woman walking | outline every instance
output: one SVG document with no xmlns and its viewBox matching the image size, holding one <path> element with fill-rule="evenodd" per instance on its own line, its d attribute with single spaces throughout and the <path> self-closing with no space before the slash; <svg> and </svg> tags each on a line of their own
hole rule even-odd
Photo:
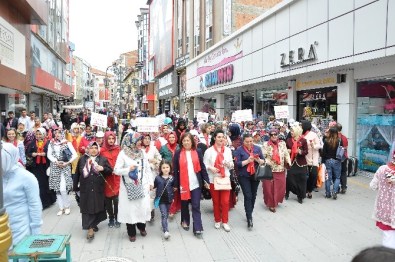
<svg viewBox="0 0 395 262">
<path fill-rule="evenodd" d="M 331 198 L 331 195 L 335 201 L 337 198 L 337 193 L 339 190 L 340 181 L 341 173 L 341 161 L 336 158 L 336 154 L 338 146 L 342 146 L 342 142 L 338 135 L 338 131 L 336 127 L 331 127 L 328 132 L 328 137 L 326 137 L 324 143 L 322 153 L 322 162 L 325 163 L 326 169 L 328 173 L 328 179 L 326 179 L 325 184 L 326 198 Z M 332 195 L 331 192 L 331 184 L 334 180 Z"/>
<path fill-rule="evenodd" d="M 203 228 L 200 209 L 201 191 L 201 187 L 204 186 L 209 190 L 209 180 L 205 165 L 203 161 L 203 156 L 200 151 L 196 149 L 196 144 L 193 137 L 190 133 L 186 133 L 181 136 L 181 142 L 182 146 L 181 149 L 176 151 L 173 161 L 174 174 L 175 178 L 175 187 L 180 191 L 181 205 L 181 225 L 185 231 L 189 230 L 190 223 L 189 202 L 192 206 L 193 228 L 193 232 L 195 236 L 200 237 L 203 232 Z"/>
<path fill-rule="evenodd" d="M 149 165 L 148 159 L 144 158 L 144 154 L 142 150 L 142 136 L 138 133 L 131 133 L 125 135 L 121 145 L 122 149 L 118 156 L 114 169 L 114 174 L 121 176 L 121 179 L 119 195 L 119 206 L 118 221 L 122 223 L 126 223 L 127 233 L 131 242 L 136 242 L 136 226 L 139 230 L 142 237 L 147 236 L 146 227 L 146 222 L 150 220 L 151 216 L 150 199 L 149 191 L 153 188 L 153 184 L 151 172 Z M 131 196 L 137 194 L 137 191 L 132 191 L 133 189 L 138 190 L 137 187 L 142 188 L 143 195 L 135 198 Z M 133 187 L 132 183 L 137 186 Z"/>
<path fill-rule="evenodd" d="M 250 231 L 253 227 L 253 219 L 252 215 L 255 203 L 259 182 L 254 179 L 255 172 L 258 165 L 263 165 L 265 161 L 260 147 L 253 145 L 253 139 L 250 133 L 243 135 L 243 145 L 240 146 L 235 150 L 234 155 L 235 159 L 238 170 L 238 176 L 240 185 L 243 193 L 244 199 L 244 205 L 247 221 L 247 226 Z"/>
<path fill-rule="evenodd" d="M 295 125 L 290 129 L 291 137 L 286 140 L 286 143 L 291 160 L 291 168 L 287 171 L 286 186 L 286 193 L 285 198 L 288 199 L 289 197 L 289 191 L 297 195 L 298 201 L 301 205 L 303 202 L 303 200 L 306 196 L 307 175 L 308 175 L 306 158 L 305 157 L 308 152 L 307 140 L 302 137 L 302 129 L 299 125 Z"/>
<path fill-rule="evenodd" d="M 26 165 L 26 160 L 24 142 L 17 139 L 17 134 L 16 129 L 12 128 L 6 130 L 6 135 L 5 142 L 9 143 L 16 147 L 18 150 L 18 162 L 24 166 Z"/>
<path fill-rule="evenodd" d="M 211 147 L 207 149 L 204 155 L 204 161 L 210 180 L 210 190 L 213 202 L 214 216 L 215 221 L 214 226 L 217 230 L 221 227 L 221 223 L 226 232 L 230 232 L 230 227 L 228 223 L 229 218 L 228 218 L 230 194 L 231 188 L 215 190 L 215 179 L 224 179 L 228 180 L 230 186 L 230 174 L 229 169 L 233 169 L 233 159 L 231 149 L 225 146 L 225 136 L 224 131 L 217 129 L 212 136 Z"/>
<path fill-rule="evenodd" d="M 120 182 L 120 177 L 112 173 L 106 177 L 107 183 L 105 183 L 104 193 L 105 197 L 105 206 L 109 217 L 109 221 L 108 225 L 110 228 L 114 227 L 119 228 L 120 224 L 118 221 L 118 201 Z M 120 151 L 120 146 L 115 144 L 116 140 L 116 134 L 112 131 L 106 131 L 104 138 L 103 145 L 101 148 L 100 154 L 107 159 L 109 163 L 111 168 L 114 169 L 116 161 Z"/>
<path fill-rule="evenodd" d="M 76 179 L 74 181 L 74 191 L 80 191 L 80 211 L 82 215 L 82 226 L 83 230 L 87 230 L 87 239 L 91 241 L 94 237 L 94 232 L 98 232 L 98 224 L 102 221 L 106 220 L 107 217 L 105 207 L 105 198 L 104 194 L 105 176 L 111 175 L 112 170 L 106 158 L 100 155 L 100 147 L 97 142 L 93 141 L 88 144 L 85 155 L 80 158 L 77 167 Z"/>
<path fill-rule="evenodd" d="M 77 158 L 77 154 L 73 147 L 71 143 L 64 139 L 64 133 L 60 130 L 55 130 L 55 137 L 50 142 L 48 148 L 47 156 L 50 161 L 49 184 L 49 188 L 55 191 L 57 195 L 57 201 L 59 208 L 57 215 L 60 216 L 63 214 L 69 215 L 71 210 L 70 209 L 70 202 L 68 194 L 72 189 L 73 184 L 71 174 L 71 163 Z M 68 159 L 65 158 L 66 152 L 70 152 L 71 154 Z"/>
<path fill-rule="evenodd" d="M 395 201 L 394 203 L 395 195 L 395 151 L 394 151 L 391 158 L 390 162 L 386 165 L 380 166 L 370 183 L 370 187 L 374 190 L 378 190 L 375 205 L 373 217 L 376 221 L 376 226 L 383 231 L 383 238 L 382 242 L 383 246 L 390 248 L 395 249 Z"/>
<path fill-rule="evenodd" d="M 44 128 L 38 128 L 35 134 L 35 139 L 28 145 L 26 153 L 28 159 L 26 168 L 37 178 L 39 184 L 40 192 L 40 199 L 44 210 L 49 207 L 56 202 L 56 196 L 55 192 L 49 189 L 49 178 L 46 173 L 46 171 L 50 164 L 50 162 L 47 156 L 49 142 L 46 138 L 46 132 Z"/>
<path fill-rule="evenodd" d="M 286 167 L 289 167 L 291 164 L 290 156 L 287 149 L 286 145 L 284 141 L 279 140 L 278 133 L 278 129 L 271 129 L 268 133 L 270 138 L 269 141 L 264 143 L 263 149 L 263 153 L 265 157 L 266 163 L 271 166 L 273 175 L 273 179 L 269 180 L 263 180 L 262 183 L 263 190 L 264 202 L 271 212 L 275 213 L 277 205 L 283 202 L 284 196 L 286 189 L 286 177 L 285 175 Z"/>
</svg>

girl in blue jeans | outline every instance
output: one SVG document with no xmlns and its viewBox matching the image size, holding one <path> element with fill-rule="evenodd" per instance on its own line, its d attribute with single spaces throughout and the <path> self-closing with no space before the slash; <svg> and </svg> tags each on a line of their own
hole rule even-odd
<svg viewBox="0 0 395 262">
<path fill-rule="evenodd" d="M 325 182 L 326 198 L 331 198 L 332 196 L 335 201 L 337 198 L 337 193 L 339 189 L 341 173 L 341 161 L 336 158 L 336 152 L 339 145 L 342 145 L 340 137 L 338 135 L 338 131 L 336 127 L 331 127 L 328 132 L 328 136 L 325 138 L 323 147 L 322 152 L 322 162 L 325 163 L 326 169 L 328 173 L 328 177 Z M 333 190 L 331 194 L 331 185 L 332 181 L 334 181 L 333 186 Z"/>
<path fill-rule="evenodd" d="M 174 194 L 173 193 L 173 187 L 174 181 L 173 176 L 170 175 L 172 171 L 171 162 L 167 160 L 162 160 L 159 167 L 160 173 L 155 179 L 154 183 L 154 187 L 156 190 L 156 198 L 160 198 L 159 203 L 159 207 L 161 214 L 161 218 L 162 228 L 164 235 L 164 239 L 170 239 L 170 234 L 168 228 L 168 218 L 169 214 L 170 206 L 173 201 Z"/>
</svg>

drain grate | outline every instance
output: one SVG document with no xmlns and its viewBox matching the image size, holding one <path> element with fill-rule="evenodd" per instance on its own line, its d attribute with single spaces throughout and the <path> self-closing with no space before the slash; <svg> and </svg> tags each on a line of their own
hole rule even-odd
<svg viewBox="0 0 395 262">
<path fill-rule="evenodd" d="M 96 259 L 89 262 L 134 262 L 134 261 L 129 259 L 118 257 L 106 257 L 108 258 L 104 258 Z"/>
<path fill-rule="evenodd" d="M 31 244 L 29 247 L 30 248 L 44 248 L 52 246 L 52 245 L 55 240 L 56 239 L 50 238 L 52 239 L 35 239 Z"/>
</svg>

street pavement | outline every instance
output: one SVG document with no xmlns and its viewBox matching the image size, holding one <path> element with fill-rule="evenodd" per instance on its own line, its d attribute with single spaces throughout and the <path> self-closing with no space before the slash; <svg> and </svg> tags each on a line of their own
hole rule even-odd
<svg viewBox="0 0 395 262">
<path fill-rule="evenodd" d="M 184 231 L 180 226 L 180 214 L 177 214 L 174 220 L 169 222 L 170 240 L 164 240 L 162 236 L 159 210 L 156 210 L 156 220 L 152 223 L 147 223 L 147 237 L 142 237 L 138 233 L 136 243 L 129 242 L 124 224 L 119 228 L 108 228 L 107 221 L 101 223 L 93 241 L 86 240 L 86 231 L 82 230 L 80 213 L 75 201 L 73 202 L 70 215 L 56 216 L 58 210 L 56 205 L 44 211 L 42 234 L 71 234 L 71 251 L 73 261 L 83 262 L 88 261 L 141 261 L 261 261 L 329 261 L 334 262 L 351 261 L 352 257 L 361 250 L 381 243 L 381 232 L 375 226 L 372 214 L 376 192 L 369 189 L 370 178 L 359 176 L 349 178 L 347 194 L 338 196 L 338 200 L 324 199 L 324 189 L 314 193 L 312 199 L 306 199 L 302 205 L 298 203 L 295 195 L 291 194 L 288 201 L 281 204 L 276 213 L 271 213 L 263 204 L 262 189 L 260 185 L 254 212 L 254 229 L 248 232 L 243 205 L 243 197 L 241 193 L 236 208 L 230 211 L 229 223 L 232 229 L 229 233 L 214 228 L 212 205 L 211 200 L 202 200 L 201 205 L 204 233 L 201 239 L 194 237 L 192 231 Z"/>
</svg>

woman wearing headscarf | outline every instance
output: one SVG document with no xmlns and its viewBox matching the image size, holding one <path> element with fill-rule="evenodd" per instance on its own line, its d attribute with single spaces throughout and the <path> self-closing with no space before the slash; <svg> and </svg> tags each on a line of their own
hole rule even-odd
<svg viewBox="0 0 395 262">
<path fill-rule="evenodd" d="M 383 238 L 382 242 L 383 246 L 395 249 L 395 181 L 395 150 L 390 158 L 390 162 L 385 165 L 380 166 L 376 172 L 370 184 L 371 189 L 378 191 L 375 203 L 373 217 L 376 221 L 376 226 L 383 231 Z"/>
<path fill-rule="evenodd" d="M 240 146 L 242 145 L 241 132 L 239 125 L 235 124 L 230 124 L 228 127 L 228 137 L 230 141 L 229 145 L 228 145 L 232 151 L 232 155 L 233 155 L 235 150 Z M 236 165 L 234 162 L 234 169 L 233 171 L 234 175 L 232 178 L 232 190 L 230 196 L 229 208 L 233 208 L 235 207 L 238 200 L 238 195 L 240 188 L 240 186 L 238 186 L 238 179 L 237 181 L 238 170 Z"/>
<path fill-rule="evenodd" d="M 252 215 L 255 203 L 259 182 L 254 179 L 255 172 L 258 166 L 265 163 L 261 148 L 257 146 L 253 145 L 253 139 L 250 133 L 243 135 L 243 145 L 238 147 L 234 152 L 235 161 L 238 171 L 238 177 L 240 184 L 244 197 L 244 205 L 247 221 L 247 226 L 250 231 L 253 227 L 253 220 Z"/>
<path fill-rule="evenodd" d="M 83 230 L 88 230 L 87 235 L 87 239 L 90 240 L 94 238 L 94 232 L 98 232 L 98 224 L 102 221 L 106 220 L 107 217 L 105 207 L 105 198 L 104 193 L 105 181 L 105 177 L 112 173 L 112 169 L 106 158 L 100 155 L 100 147 L 97 142 L 94 141 L 88 144 L 85 155 L 79 159 L 77 167 L 76 179 L 74 181 L 73 189 L 80 192 L 80 211 L 82 215 L 82 226 Z"/>
<path fill-rule="evenodd" d="M 162 158 L 163 159 L 173 163 L 173 158 L 174 154 L 180 147 L 180 146 L 177 142 L 177 137 L 175 133 L 176 132 L 172 132 L 167 134 L 166 139 L 167 139 L 167 143 L 161 147 L 160 151 L 159 151 Z M 175 214 L 179 211 L 181 210 L 181 202 L 179 192 L 174 192 L 174 198 L 169 210 L 169 219 L 173 219 Z"/>
<path fill-rule="evenodd" d="M 108 216 L 109 216 L 109 221 L 108 225 L 110 228 L 114 227 L 119 228 L 120 224 L 118 221 L 118 201 L 120 182 L 120 177 L 113 173 L 106 177 L 107 182 L 105 185 L 104 193 L 105 197 L 105 204 Z M 104 136 L 103 147 L 101 147 L 101 155 L 107 159 L 112 169 L 114 169 L 117 158 L 121 149 L 119 145 L 116 145 L 116 134 L 112 131 L 106 131 Z"/>
<path fill-rule="evenodd" d="M 64 133 L 60 130 L 55 130 L 55 136 L 50 142 L 48 148 L 47 156 L 50 161 L 49 184 L 49 188 L 55 191 L 57 196 L 57 201 L 59 208 L 57 215 L 59 216 L 63 214 L 70 215 L 70 201 L 68 196 L 68 192 L 72 190 L 73 184 L 71 174 L 71 163 L 78 157 L 77 153 L 72 145 L 72 143 L 67 141 L 64 137 Z M 68 147 L 71 153 L 70 159 L 64 159 L 64 153 Z"/>
<path fill-rule="evenodd" d="M 4 207 L 6 209 L 9 216 L 9 224 L 11 229 L 12 235 L 13 246 L 19 243 L 25 236 L 40 234 L 42 222 L 42 207 L 40 199 L 39 188 L 37 180 L 34 175 L 17 164 L 18 160 L 18 149 L 10 144 L 2 143 L 1 156 L 3 176 L 3 183 L 1 186 L 3 187 Z"/>
<path fill-rule="evenodd" d="M 176 136 L 177 134 L 177 140 L 180 141 L 181 136 L 185 133 L 190 131 L 188 130 L 186 125 L 187 125 L 185 120 L 182 118 L 180 118 L 177 123 L 175 130 Z"/>
<path fill-rule="evenodd" d="M 155 179 L 159 172 L 159 165 L 162 159 L 162 158 L 159 152 L 152 141 L 151 142 L 151 137 L 149 133 L 145 133 L 144 135 L 143 133 L 142 148 L 146 158 L 148 159 L 150 168 L 151 168 L 152 180 L 155 181 Z M 154 202 L 155 195 L 153 195 L 150 202 L 151 208 L 151 218 L 150 222 L 154 222 L 155 212 L 154 205 L 153 200 Z M 155 194 L 154 190 L 150 193 Z"/>
<path fill-rule="evenodd" d="M 29 160 L 26 167 L 28 171 L 35 175 L 38 181 L 40 190 L 40 198 L 42 203 L 43 209 L 47 208 L 56 202 L 56 196 L 55 192 L 49 189 L 49 178 L 46 173 L 46 171 L 50 164 L 50 162 L 47 156 L 49 142 L 46 138 L 46 132 L 44 128 L 38 128 L 35 134 L 35 139 L 31 142 L 27 148 L 26 155 Z"/>
<path fill-rule="evenodd" d="M 305 157 L 308 153 L 308 148 L 306 139 L 303 138 L 302 133 L 303 131 L 301 125 L 295 125 L 290 129 L 291 137 L 286 140 L 286 143 L 291 160 L 291 166 L 287 173 L 286 184 L 286 193 L 285 198 L 288 199 L 289 195 L 289 191 L 297 195 L 298 201 L 301 205 L 303 202 L 303 200 L 306 196 L 306 188 L 308 171 L 307 170 L 307 162 Z"/>
<path fill-rule="evenodd" d="M 119 206 L 118 221 L 126 224 L 129 240 L 132 242 L 136 241 L 136 225 L 142 236 L 146 236 L 146 222 L 151 219 L 150 196 L 149 192 L 153 187 L 153 182 L 148 160 L 144 156 L 141 145 L 142 141 L 142 136 L 138 133 L 134 133 L 132 134 L 126 134 L 121 145 L 121 151 L 118 156 L 114 169 L 114 174 L 121 176 L 121 179 L 119 195 Z M 131 183 L 138 185 L 140 182 L 144 191 L 144 197 L 138 199 L 130 200 L 129 201 L 127 188 L 132 188 L 124 184 L 129 184 Z M 130 194 L 134 192 L 129 192 Z"/>
<path fill-rule="evenodd" d="M 203 228 L 200 209 L 201 191 L 201 187 L 205 186 L 209 190 L 209 180 L 205 165 L 203 161 L 203 156 L 199 149 L 198 151 L 193 137 L 190 133 L 185 133 L 181 138 L 182 147 L 174 154 L 173 162 L 174 178 L 175 179 L 174 186 L 180 192 L 181 204 L 181 225 L 184 230 L 189 230 L 190 223 L 189 202 L 192 206 L 193 228 L 193 233 L 198 237 L 202 236 Z"/>
<path fill-rule="evenodd" d="M 262 183 L 263 190 L 264 202 L 271 212 L 275 213 L 277 207 L 279 203 L 282 203 L 286 189 L 286 175 L 285 177 L 286 165 L 288 168 L 291 164 L 290 156 L 287 149 L 286 145 L 284 141 L 279 140 L 278 135 L 278 129 L 271 129 L 268 133 L 270 137 L 269 141 L 264 143 L 263 148 L 263 153 L 265 157 L 266 163 L 271 166 L 273 175 L 273 179 L 269 180 L 263 180 Z"/>
<path fill-rule="evenodd" d="M 74 178 L 76 171 L 77 165 L 79 158 L 81 155 L 79 152 L 80 142 L 81 144 L 82 137 L 80 134 L 80 128 L 79 124 L 75 123 L 74 122 L 71 126 L 70 131 L 66 133 L 66 138 L 72 145 L 74 149 L 77 153 L 77 157 L 72 163 L 72 171 L 71 169 L 72 177 Z"/>
</svg>

